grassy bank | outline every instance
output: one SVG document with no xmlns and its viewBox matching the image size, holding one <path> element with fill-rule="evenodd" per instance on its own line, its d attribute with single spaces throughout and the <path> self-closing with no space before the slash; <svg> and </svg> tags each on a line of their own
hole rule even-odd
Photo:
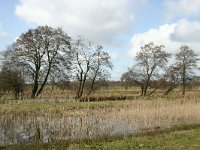
<svg viewBox="0 0 200 150">
<path fill-rule="evenodd" d="M 93 149 L 104 150 L 102 149 L 109 150 L 128 150 L 132 149 L 137 150 L 164 150 L 162 149 L 169 150 L 181 150 L 185 149 L 190 150 L 199 150 L 200 148 L 200 127 L 198 126 L 186 126 L 182 127 L 177 127 L 172 129 L 159 132 L 155 132 L 142 135 L 125 137 L 112 138 L 108 138 L 93 140 L 77 141 L 71 142 L 73 141 L 58 141 L 54 143 L 48 144 L 43 144 L 21 145 L 14 145 L 5 147 L 1 147 L 1 149 L 16 150 L 33 150 L 35 149 L 40 150 L 49 149 L 54 150 L 52 149 L 61 150 L 66 149 L 70 150 L 74 150 L 85 149 L 83 150 Z"/>
</svg>

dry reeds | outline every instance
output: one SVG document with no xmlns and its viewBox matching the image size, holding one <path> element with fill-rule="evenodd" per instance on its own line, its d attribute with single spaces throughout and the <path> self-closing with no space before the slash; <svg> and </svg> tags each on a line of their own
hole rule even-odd
<svg viewBox="0 0 200 150">
<path fill-rule="evenodd" d="M 0 144 L 6 144 L 34 142 L 50 142 L 54 140 L 67 139 L 75 139 L 94 138 L 108 136 L 122 136 L 161 129 L 170 128 L 176 126 L 196 124 L 200 124 L 200 101 L 196 98 L 181 98 L 167 100 L 167 98 L 157 98 L 154 100 L 145 100 L 141 99 L 137 100 L 131 100 L 104 102 L 76 103 L 37 103 L 33 102 L 25 103 L 1 104 L 0 111 Z"/>
</svg>

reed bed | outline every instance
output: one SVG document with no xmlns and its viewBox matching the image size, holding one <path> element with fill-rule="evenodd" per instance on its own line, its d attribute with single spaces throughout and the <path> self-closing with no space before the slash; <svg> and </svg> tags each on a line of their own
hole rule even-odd
<svg viewBox="0 0 200 150">
<path fill-rule="evenodd" d="M 58 103 L 41 101 L 39 104 L 35 101 L 19 102 L 21 101 L 10 103 L 0 104 L 0 145 L 40 142 L 47 143 L 56 140 L 62 140 L 71 139 L 75 140 L 86 139 L 92 139 L 101 137 L 118 136 L 125 136 L 148 132 L 150 131 L 161 130 L 168 128 L 172 128 L 176 126 L 200 124 L 200 100 L 196 97 L 180 97 L 175 99 L 170 97 L 156 98 L 143 98 L 135 100 L 92 102 L 56 102 Z"/>
</svg>

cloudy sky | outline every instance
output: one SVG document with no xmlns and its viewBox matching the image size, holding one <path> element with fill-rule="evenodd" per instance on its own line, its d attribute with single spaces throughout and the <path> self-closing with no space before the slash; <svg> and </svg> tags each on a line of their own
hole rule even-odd
<svg viewBox="0 0 200 150">
<path fill-rule="evenodd" d="M 21 33 L 25 32 L 30 28 L 34 28 L 40 25 L 49 25 L 53 27 L 61 27 L 71 36 L 75 38 L 80 35 L 98 44 L 102 44 L 105 50 L 109 52 L 112 58 L 113 63 L 115 67 L 112 74 L 112 79 L 115 80 L 119 79 L 121 75 L 133 62 L 133 58 L 142 45 L 151 41 L 153 41 L 157 44 L 162 44 L 166 46 L 165 50 L 171 53 L 175 53 L 181 45 L 186 44 L 199 53 L 200 49 L 200 0 L 0 0 L 0 50 L 4 50 L 7 46 L 13 42 L 16 37 L 20 36 Z"/>
</svg>

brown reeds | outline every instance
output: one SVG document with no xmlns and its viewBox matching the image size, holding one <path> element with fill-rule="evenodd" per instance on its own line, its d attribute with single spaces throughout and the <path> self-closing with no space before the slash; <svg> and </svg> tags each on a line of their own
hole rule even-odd
<svg viewBox="0 0 200 150">
<path fill-rule="evenodd" d="M 56 103 L 34 103 L 21 103 L 1 104 L 0 111 L 0 125 L 1 131 L 0 144 L 26 143 L 29 142 L 50 142 L 55 140 L 68 139 L 76 139 L 93 138 L 109 136 L 123 136 L 157 130 L 160 130 L 176 126 L 196 124 L 200 124 L 200 102 L 197 97 L 191 98 L 180 98 L 167 100 L 167 98 L 155 98 L 155 100 L 143 100 L 145 99 L 116 101 L 81 103 L 78 102 L 74 103 L 62 103 L 64 102 Z"/>
</svg>

